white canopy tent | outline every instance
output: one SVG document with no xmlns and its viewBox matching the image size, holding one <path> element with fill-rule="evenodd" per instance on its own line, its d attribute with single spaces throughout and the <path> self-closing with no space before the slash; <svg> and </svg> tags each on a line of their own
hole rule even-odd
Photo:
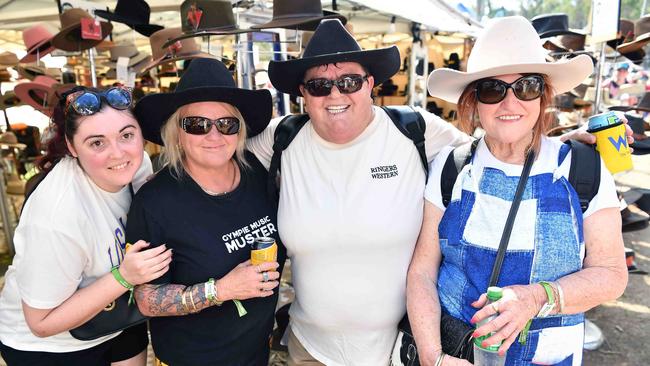
<svg viewBox="0 0 650 366">
<path fill-rule="evenodd" d="M 408 0 L 407 4 L 401 1 L 389 0 L 354 0 L 350 2 L 359 4 L 382 13 L 395 15 L 421 24 L 426 28 L 433 31 L 460 32 L 468 34 L 474 34 L 479 29 L 480 24 L 457 11 L 452 7 L 440 0 Z"/>
</svg>

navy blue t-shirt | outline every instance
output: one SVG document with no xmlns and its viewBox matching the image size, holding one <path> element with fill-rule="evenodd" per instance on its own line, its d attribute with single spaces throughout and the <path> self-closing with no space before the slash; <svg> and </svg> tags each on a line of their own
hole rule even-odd
<svg viewBox="0 0 650 366">
<path fill-rule="evenodd" d="M 153 247 L 163 244 L 174 250 L 169 272 L 151 283 L 162 284 L 169 283 L 189 286 L 206 281 L 210 278 L 220 279 L 239 264 L 250 258 L 250 245 L 255 237 L 268 236 L 274 237 L 279 246 L 278 261 L 282 269 L 286 256 L 286 251 L 279 240 L 275 207 L 266 190 L 267 172 L 253 154 L 246 152 L 246 158 L 253 169 L 241 169 L 241 182 L 235 190 L 224 195 L 212 196 L 206 193 L 185 173 L 178 180 L 172 176 L 170 170 L 165 168 L 143 186 L 134 198 L 128 215 L 127 240 L 132 243 L 140 239 L 149 241 Z M 268 365 L 269 338 L 274 322 L 274 312 L 278 296 L 277 287 L 273 296 L 241 301 L 248 313 L 240 318 L 233 302 L 228 300 L 221 306 L 213 306 L 191 315 L 152 318 L 149 322 L 154 352 L 160 360 L 172 366 L 189 365 Z"/>
</svg>

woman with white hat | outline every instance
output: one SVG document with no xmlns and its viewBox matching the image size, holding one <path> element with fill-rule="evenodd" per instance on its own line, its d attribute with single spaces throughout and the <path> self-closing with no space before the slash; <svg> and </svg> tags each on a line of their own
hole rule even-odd
<svg viewBox="0 0 650 366">
<path fill-rule="evenodd" d="M 584 311 L 621 295 L 627 282 L 620 217 L 613 179 L 602 163 L 599 190 L 583 214 L 575 191 L 568 181 L 571 159 L 569 146 L 543 135 L 550 123 L 546 110 L 554 94 L 563 93 L 580 84 L 592 71 L 592 60 L 585 55 L 548 64 L 545 59 L 541 41 L 530 23 L 523 17 L 505 17 L 492 22 L 478 38 L 469 58 L 467 72 L 445 69 L 435 70 L 429 77 L 428 88 L 431 95 L 459 105 L 459 125 L 470 134 L 479 126 L 485 131 L 468 163 L 458 174 L 450 201 L 444 205 L 441 192 L 441 171 L 452 149 L 442 150 L 434 162 L 425 193 L 426 202 L 423 225 L 409 272 L 407 298 L 409 316 L 420 355 L 422 364 L 468 364 L 463 361 L 445 356 L 441 349 L 440 319 L 441 311 L 464 322 L 469 328 L 492 315 L 497 317 L 474 330 L 473 338 L 492 334 L 481 343 L 485 346 L 502 343 L 498 350 L 508 365 L 541 364 L 580 364 L 582 357 Z M 525 165 L 531 167 L 497 283 L 504 290 L 502 299 L 487 306 L 485 294 L 508 212 Z"/>
</svg>

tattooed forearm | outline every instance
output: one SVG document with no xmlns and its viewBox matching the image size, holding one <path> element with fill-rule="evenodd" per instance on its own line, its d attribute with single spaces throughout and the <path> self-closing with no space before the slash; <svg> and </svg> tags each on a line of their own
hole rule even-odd
<svg viewBox="0 0 650 366">
<path fill-rule="evenodd" d="M 135 289 L 135 295 L 136 301 L 141 312 L 147 316 L 174 316 L 185 315 L 198 312 L 214 304 L 209 301 L 205 295 L 205 283 L 201 283 L 191 286 L 187 286 L 175 284 L 152 285 L 148 284 L 137 286 Z"/>
</svg>

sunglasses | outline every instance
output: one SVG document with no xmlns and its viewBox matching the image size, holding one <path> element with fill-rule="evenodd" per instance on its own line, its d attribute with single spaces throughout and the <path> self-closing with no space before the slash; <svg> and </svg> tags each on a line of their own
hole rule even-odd
<svg viewBox="0 0 650 366">
<path fill-rule="evenodd" d="M 322 78 L 307 80 L 303 85 L 309 94 L 316 97 L 321 97 L 329 95 L 334 85 L 338 88 L 339 92 L 343 94 L 350 94 L 358 91 L 363 87 L 363 82 L 368 79 L 368 75 L 350 74 L 341 76 L 339 79 L 334 80 Z"/>
<path fill-rule="evenodd" d="M 520 78 L 511 83 L 507 83 L 501 80 L 495 79 L 487 79 L 479 80 L 476 85 L 476 95 L 479 102 L 486 104 L 495 104 L 500 102 L 505 99 L 508 89 L 512 89 L 515 95 L 519 100 L 528 101 L 540 98 L 544 91 L 544 81 L 541 75 L 529 75 Z"/>
<path fill-rule="evenodd" d="M 72 110 L 77 114 L 83 116 L 93 115 L 101 110 L 102 99 L 111 107 L 118 110 L 124 110 L 130 108 L 132 101 L 131 88 L 123 87 L 113 87 L 101 92 L 97 92 L 88 90 L 83 90 L 71 93 L 66 98 L 66 112 Z"/>
<path fill-rule="evenodd" d="M 205 117 L 193 116 L 188 117 L 183 117 L 180 121 L 180 126 L 186 133 L 194 135 L 204 135 L 209 133 L 213 125 L 222 135 L 233 135 L 238 133 L 240 129 L 240 122 L 238 118 L 234 117 L 224 117 L 213 120 Z"/>
</svg>

